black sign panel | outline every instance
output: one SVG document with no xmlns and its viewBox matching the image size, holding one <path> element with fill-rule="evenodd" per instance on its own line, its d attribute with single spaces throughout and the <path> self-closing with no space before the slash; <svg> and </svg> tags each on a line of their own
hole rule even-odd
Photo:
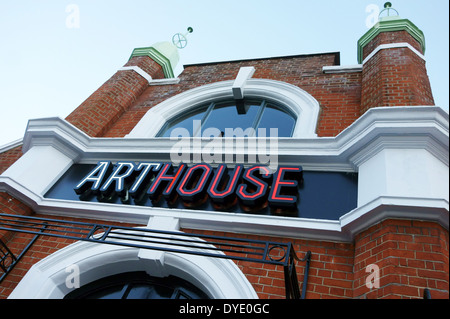
<svg viewBox="0 0 450 319">
<path fill-rule="evenodd" d="M 215 169 L 205 162 L 192 165 L 181 164 L 175 167 L 172 163 L 146 162 L 118 162 L 114 164 L 108 161 L 100 161 L 97 165 L 85 164 L 74 164 L 47 193 L 44 197 L 79 201 L 104 202 L 117 204 L 156 207 L 177 208 L 252 214 L 258 214 L 335 220 L 357 207 L 357 173 L 303 171 L 302 166 L 279 166 L 275 173 L 265 166 L 259 164 L 245 169 L 241 164 L 231 168 L 224 164 L 219 164 Z"/>
</svg>

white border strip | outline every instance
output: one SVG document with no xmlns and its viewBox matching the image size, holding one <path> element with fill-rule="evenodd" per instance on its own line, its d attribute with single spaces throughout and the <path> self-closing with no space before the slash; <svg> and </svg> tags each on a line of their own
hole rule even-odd
<svg viewBox="0 0 450 319">
<path fill-rule="evenodd" d="M 117 70 L 119 71 L 123 71 L 132 70 L 139 74 L 141 76 L 147 81 L 149 85 L 161 85 L 172 84 L 176 84 L 180 82 L 179 78 L 159 79 L 152 79 L 152 77 L 138 66 L 125 66 Z"/>
<path fill-rule="evenodd" d="M 3 145 L 4 146 L 0 146 L 0 154 L 6 152 L 19 146 L 23 144 L 23 138 L 16 140 Z"/>
<path fill-rule="evenodd" d="M 139 74 L 141 76 L 148 81 L 149 85 L 152 81 L 152 77 L 147 73 L 140 68 L 141 67 L 135 66 L 125 66 L 117 70 L 119 71 L 123 71 L 132 70 Z"/>
<path fill-rule="evenodd" d="M 342 65 L 334 66 L 323 66 L 322 71 L 327 74 L 346 73 L 362 72 L 362 65 L 358 64 L 359 65 L 354 65 L 340 66 Z"/>
<path fill-rule="evenodd" d="M 400 48 L 404 48 L 404 47 L 408 48 L 426 62 L 426 59 L 424 55 L 417 50 L 411 45 L 409 43 L 403 42 L 404 43 L 400 43 L 384 44 L 380 45 L 369 54 L 363 61 L 363 65 L 369 60 L 376 54 L 380 51 L 385 49 Z"/>
</svg>

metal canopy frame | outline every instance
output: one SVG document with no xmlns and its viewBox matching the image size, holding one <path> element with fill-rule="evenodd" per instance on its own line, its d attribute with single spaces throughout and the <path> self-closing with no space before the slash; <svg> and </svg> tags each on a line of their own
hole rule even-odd
<svg viewBox="0 0 450 319">
<path fill-rule="evenodd" d="M 145 228 L 119 226 L 96 223 L 90 223 L 6 214 L 0 214 L 0 230 L 31 234 L 35 235 L 17 258 L 4 243 L 0 241 L 0 271 L 5 272 L 0 277 L 0 283 L 14 267 L 39 236 L 46 236 L 90 242 L 170 252 L 253 262 L 283 266 L 285 279 L 286 299 L 304 299 L 306 295 L 307 282 L 311 257 L 311 251 L 306 252 L 305 257 L 301 259 L 296 255 L 292 242 L 288 243 L 237 238 L 171 231 L 164 231 Z M 295 265 L 295 261 L 306 262 L 302 290 L 300 291 Z"/>
</svg>

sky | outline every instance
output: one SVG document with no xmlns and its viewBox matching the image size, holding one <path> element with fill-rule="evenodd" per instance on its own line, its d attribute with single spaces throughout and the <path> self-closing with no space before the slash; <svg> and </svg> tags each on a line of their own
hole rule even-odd
<svg viewBox="0 0 450 319">
<path fill-rule="evenodd" d="M 194 32 L 188 35 L 188 45 L 179 51 L 180 60 L 175 70 L 176 75 L 183 71 L 183 65 L 208 62 L 270 57 L 329 52 L 340 52 L 341 65 L 357 65 L 357 40 L 372 26 L 377 10 L 382 10 L 385 1 L 367 0 L 276 0 L 129 0 L 125 1 L 105 0 L 44 0 L 12 1 L 0 0 L 0 147 L 23 137 L 28 120 L 49 117 L 66 117 L 126 63 L 134 48 L 147 47 L 162 41 L 170 41 L 175 33 L 186 33 L 187 27 L 192 27 Z M 436 105 L 449 112 L 449 2 L 445 0 L 392 0 L 392 5 L 399 13 L 400 17 L 409 19 L 424 32 L 426 44 L 426 64 Z"/>
</svg>

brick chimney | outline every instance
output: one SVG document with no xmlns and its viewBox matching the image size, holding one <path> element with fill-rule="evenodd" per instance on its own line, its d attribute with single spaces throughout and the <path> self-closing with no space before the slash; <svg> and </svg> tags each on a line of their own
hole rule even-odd
<svg viewBox="0 0 450 319">
<path fill-rule="evenodd" d="M 389 15 L 393 11 L 397 12 L 388 1 L 380 15 L 387 10 L 388 16 L 380 17 L 378 22 L 358 40 L 358 63 L 362 64 L 362 81 L 361 114 L 365 113 L 369 108 L 388 106 L 402 106 L 435 105 L 426 68 L 425 55 L 425 40 L 423 32 L 409 20 L 401 18 L 397 15 Z"/>
<path fill-rule="evenodd" d="M 143 92 L 148 86 L 150 81 L 153 79 L 174 78 L 173 70 L 179 59 L 178 50 L 172 43 L 166 42 L 159 42 L 150 47 L 134 49 L 128 62 L 120 69 L 107 81 L 70 114 L 65 119 L 80 129 L 90 136 L 95 137 L 101 137 L 114 123 L 132 104 Z"/>
</svg>

